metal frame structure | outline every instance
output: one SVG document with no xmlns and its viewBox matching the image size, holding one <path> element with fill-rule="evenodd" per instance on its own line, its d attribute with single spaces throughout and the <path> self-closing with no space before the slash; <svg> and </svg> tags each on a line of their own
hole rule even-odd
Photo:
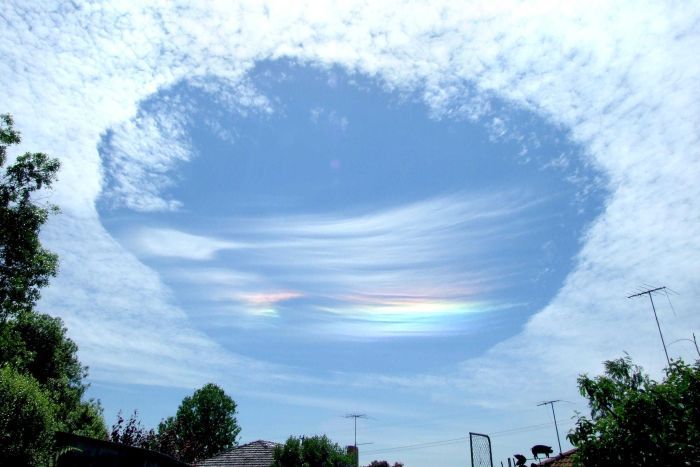
<svg viewBox="0 0 700 467">
<path fill-rule="evenodd" d="M 486 438 L 488 445 L 490 460 L 489 458 L 490 467 L 493 467 L 493 456 L 491 442 L 490 438 L 487 434 L 469 432 L 470 447 L 470 451 L 471 463 L 472 467 L 475 467 L 474 462 L 473 437 L 476 436 Z"/>
</svg>

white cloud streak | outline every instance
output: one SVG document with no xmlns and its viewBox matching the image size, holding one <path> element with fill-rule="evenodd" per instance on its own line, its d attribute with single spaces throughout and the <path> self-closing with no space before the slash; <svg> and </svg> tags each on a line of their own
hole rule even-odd
<svg viewBox="0 0 700 467">
<path fill-rule="evenodd" d="M 444 318 L 493 310 L 503 307 L 502 303 L 487 303 L 486 298 L 509 284 L 528 280 L 523 275 L 524 266 L 500 251 L 513 251 L 529 234 L 542 228 L 543 221 L 532 215 L 532 208 L 539 205 L 521 194 L 510 193 L 490 196 L 460 195 L 445 196 L 399 207 L 344 217 L 321 214 L 251 219 L 231 219 L 225 233 L 213 238 L 160 228 L 142 228 L 127 237 L 138 253 L 146 257 L 161 257 L 203 261 L 200 275 L 197 264 L 189 264 L 185 275 L 181 263 L 174 265 L 173 277 L 176 282 L 204 285 L 209 300 L 234 302 L 238 309 L 254 314 L 276 315 L 274 304 L 304 297 L 306 309 L 314 315 L 335 315 L 342 318 L 339 323 L 323 325 L 323 333 L 335 335 L 376 336 L 409 333 L 426 335 L 461 331 L 454 323 L 440 322 Z M 236 253 L 233 260 L 217 259 L 216 252 Z M 236 270 L 225 270 L 231 262 Z"/>
<path fill-rule="evenodd" d="M 137 250 L 148 256 L 157 256 L 195 260 L 203 260 L 212 259 L 218 251 L 246 248 L 244 244 L 189 234 L 166 228 L 149 228 L 134 232 L 129 241 Z"/>
</svg>

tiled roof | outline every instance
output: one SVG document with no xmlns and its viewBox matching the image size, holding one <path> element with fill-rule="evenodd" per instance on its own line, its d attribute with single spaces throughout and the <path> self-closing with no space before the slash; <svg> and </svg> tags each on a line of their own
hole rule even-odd
<svg viewBox="0 0 700 467">
<path fill-rule="evenodd" d="M 269 467 L 273 460 L 273 454 L 276 443 L 268 441 L 259 440 L 243 445 L 239 446 L 213 457 L 197 463 L 196 466 L 209 467 Z"/>
<path fill-rule="evenodd" d="M 564 452 L 560 455 L 542 460 L 539 465 L 550 467 L 573 467 L 573 455 L 576 450 L 575 448 Z"/>
</svg>

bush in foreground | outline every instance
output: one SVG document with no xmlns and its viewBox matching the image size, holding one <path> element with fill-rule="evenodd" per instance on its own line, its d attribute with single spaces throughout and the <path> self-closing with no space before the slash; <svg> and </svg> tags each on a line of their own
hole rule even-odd
<svg viewBox="0 0 700 467">
<path fill-rule="evenodd" d="M 311 467 L 352 467 L 356 465 L 356 461 L 353 456 L 346 454 L 344 450 L 336 443 L 332 442 L 329 438 L 324 435 L 323 436 L 303 437 L 289 437 L 284 445 L 280 445 L 275 448 L 272 467 L 296 467 L 300 466 Z"/>
<path fill-rule="evenodd" d="M 50 460 L 55 427 L 54 420 L 54 408 L 49 398 L 42 390 L 37 381 L 6 366 L 0 369 L 0 453 L 2 453 L 2 462 L 8 465 L 36 465 L 45 464 Z"/>
<path fill-rule="evenodd" d="M 607 466 L 695 466 L 700 458 L 700 360 L 691 366 L 680 360 L 672 361 L 662 382 L 656 382 L 643 373 L 642 369 L 627 357 L 605 362 L 605 375 L 593 378 L 583 375 L 577 380 L 581 394 L 588 398 L 592 417 L 580 416 L 568 439 L 578 448 L 575 458 L 579 465 L 590 467 Z"/>
</svg>

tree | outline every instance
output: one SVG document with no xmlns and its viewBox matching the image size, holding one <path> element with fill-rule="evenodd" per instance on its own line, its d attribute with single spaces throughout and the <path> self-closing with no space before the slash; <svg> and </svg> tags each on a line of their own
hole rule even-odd
<svg viewBox="0 0 700 467">
<path fill-rule="evenodd" d="M 671 361 L 662 382 L 656 382 L 643 373 L 642 368 L 633 364 L 629 357 L 605 362 L 605 375 L 592 379 L 585 375 L 579 376 L 578 383 L 581 394 L 588 398 L 592 417 L 579 417 L 575 427 L 567 437 L 577 447 L 576 460 L 582 466 L 672 466 L 695 465 L 700 457 L 700 360 L 691 366 L 680 360 Z"/>
<path fill-rule="evenodd" d="M 88 385 L 82 381 L 87 375 L 87 367 L 81 365 L 77 356 L 77 345 L 66 336 L 66 330 L 60 318 L 38 313 L 23 312 L 18 316 L 7 321 L 0 332 L 0 364 L 5 364 L 26 375 L 33 377 L 55 405 L 56 429 L 82 435 L 105 439 L 107 433 L 102 416 L 102 410 L 98 402 L 91 400 L 86 401 L 82 400 Z"/>
<path fill-rule="evenodd" d="M 0 453 L 4 465 L 10 465 L 25 466 L 43 464 L 50 460 L 53 443 L 54 425 L 54 408 L 49 398 L 33 378 L 21 374 L 7 366 L 0 368 Z"/>
<path fill-rule="evenodd" d="M 374 460 L 366 467 L 392 467 L 390 463 L 388 461 L 384 460 L 380 461 Z M 393 463 L 393 467 L 403 467 L 403 464 L 398 462 Z"/>
<path fill-rule="evenodd" d="M 8 317 L 26 311 L 30 311 L 40 296 L 39 289 L 48 284 L 49 279 L 56 274 L 58 262 L 56 255 L 42 247 L 39 238 L 39 230 L 46 221 L 50 213 L 55 212 L 57 208 L 51 205 L 41 205 L 36 203 L 32 195 L 36 192 L 50 187 L 55 180 L 60 165 L 57 159 L 53 159 L 42 153 L 26 153 L 16 158 L 15 164 L 10 165 L 0 177 L 0 323 L 5 322 Z M 4 167 L 7 156 L 6 152 L 7 146 L 20 143 L 20 133 L 14 130 L 12 117 L 8 114 L 0 115 L 0 168 Z"/>
<path fill-rule="evenodd" d="M 160 421 L 154 441 L 153 449 L 177 459 L 181 459 L 181 453 L 192 451 L 191 440 L 179 436 L 179 424 L 174 417 L 169 417 Z"/>
<path fill-rule="evenodd" d="M 236 439 L 240 431 L 236 418 L 236 403 L 217 385 L 209 383 L 189 396 L 184 398 L 176 413 L 175 417 L 170 417 L 160 423 L 158 431 L 157 449 L 178 459 L 189 463 L 214 456 L 237 445 Z"/>
<path fill-rule="evenodd" d="M 117 420 L 112 427 L 109 439 L 110 441 L 135 447 L 147 449 L 152 449 L 156 447 L 156 435 L 153 429 L 148 430 L 143 427 L 138 419 L 138 412 L 135 410 L 128 420 L 125 420 L 121 412 L 118 413 Z"/>
<path fill-rule="evenodd" d="M 337 444 L 331 441 L 327 436 L 302 437 L 298 438 L 292 436 L 287 439 L 284 445 L 278 446 L 274 450 L 272 467 L 351 467 L 356 465 L 356 460 L 353 455 L 346 454 L 342 448 Z"/>
<path fill-rule="evenodd" d="M 0 174 L 0 367 L 2 371 L 3 401 L 4 406 L 0 423 L 0 458 L 6 460 L 18 454 L 13 443 L 29 443 L 31 455 L 26 462 L 33 464 L 40 459 L 50 459 L 51 440 L 56 429 L 101 438 L 106 436 L 101 407 L 97 401 L 82 401 L 87 385 L 83 382 L 88 370 L 77 359 L 77 345 L 67 337 L 61 320 L 35 311 L 35 305 L 40 296 L 40 291 L 56 273 L 58 265 L 57 256 L 42 246 L 39 237 L 40 228 L 57 208 L 49 204 L 37 202 L 36 195 L 52 186 L 59 168 L 59 162 L 42 153 L 26 153 L 20 156 Z M 0 169 L 4 168 L 7 161 L 7 146 L 20 143 L 20 135 L 13 127 L 11 115 L 0 115 Z M 22 423 L 7 420 L 15 414 Z"/>
</svg>

